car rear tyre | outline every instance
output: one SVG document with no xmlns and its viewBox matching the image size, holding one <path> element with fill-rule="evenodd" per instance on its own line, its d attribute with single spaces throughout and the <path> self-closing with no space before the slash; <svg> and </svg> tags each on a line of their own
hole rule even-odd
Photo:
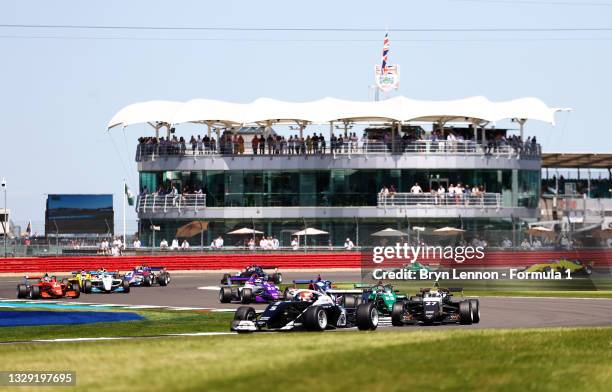
<svg viewBox="0 0 612 392">
<path fill-rule="evenodd" d="M 170 280 L 170 278 L 169 273 L 165 272 L 164 272 L 160 274 L 157 279 L 160 286 L 166 286 L 169 284 Z"/>
<path fill-rule="evenodd" d="M 21 284 L 17 285 L 17 298 L 26 298 L 28 293 L 28 290 L 26 285 L 24 284 Z"/>
<path fill-rule="evenodd" d="M 364 303 L 357 306 L 356 319 L 356 323 L 359 330 L 374 330 L 378 327 L 379 316 L 378 311 L 373 303 Z"/>
<path fill-rule="evenodd" d="M 353 309 L 357 307 L 357 296 L 350 295 L 346 295 L 344 296 L 343 297 L 343 304 L 344 308 L 349 309 Z"/>
<path fill-rule="evenodd" d="M 392 326 L 403 326 L 404 304 L 401 302 L 395 302 L 393 305 L 391 315 Z"/>
<path fill-rule="evenodd" d="M 87 280 L 83 281 L 83 292 L 87 294 L 90 294 L 92 291 L 92 283 L 90 280 Z"/>
<path fill-rule="evenodd" d="M 271 277 L 273 282 L 278 285 L 282 283 L 282 274 L 280 273 L 273 273 Z"/>
<path fill-rule="evenodd" d="M 473 323 L 479 323 L 480 319 L 479 300 L 477 299 L 470 299 L 469 301 L 471 305 L 472 313 L 472 319 Z"/>
<path fill-rule="evenodd" d="M 591 275 L 592 273 L 592 267 L 588 265 L 584 267 L 584 271 L 586 275 Z"/>
<path fill-rule="evenodd" d="M 459 303 L 460 324 L 465 325 L 469 325 L 473 322 L 471 305 L 469 301 L 465 300 Z"/>
<path fill-rule="evenodd" d="M 308 308 L 304 316 L 304 325 L 308 331 L 322 331 L 326 329 L 328 321 L 326 312 L 322 307 L 318 306 L 313 306 Z"/>
<path fill-rule="evenodd" d="M 32 286 L 30 290 L 30 298 L 32 299 L 36 299 L 40 298 L 40 286 Z"/>
<path fill-rule="evenodd" d="M 246 304 L 250 304 L 253 300 L 253 294 L 251 289 L 249 288 L 243 288 L 241 292 L 241 303 Z"/>
<path fill-rule="evenodd" d="M 289 288 L 287 288 L 284 290 L 283 297 L 285 301 L 292 301 L 293 297 Z"/>
<path fill-rule="evenodd" d="M 75 293 L 73 298 L 79 298 L 80 296 L 80 288 L 78 284 L 79 283 L 73 283 L 68 287 Z"/>
<path fill-rule="evenodd" d="M 221 303 L 230 303 L 232 298 L 232 291 L 230 287 L 222 287 L 219 292 L 219 299 Z"/>
<path fill-rule="evenodd" d="M 122 292 L 126 294 L 130 292 L 130 286 L 129 281 L 124 279 L 122 282 L 123 291 Z"/>
<path fill-rule="evenodd" d="M 147 287 L 148 287 L 152 286 L 153 282 L 151 275 L 146 275 L 148 276 L 144 276 L 143 281 L 143 285 Z"/>
</svg>

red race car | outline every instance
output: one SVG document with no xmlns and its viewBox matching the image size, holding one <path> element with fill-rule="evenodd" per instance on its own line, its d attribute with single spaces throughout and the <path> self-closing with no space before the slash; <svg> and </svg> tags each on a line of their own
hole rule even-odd
<svg viewBox="0 0 612 392">
<path fill-rule="evenodd" d="M 17 298 L 29 298 L 33 299 L 46 298 L 78 298 L 80 295 L 80 289 L 78 283 L 70 283 L 62 281 L 58 281 L 55 276 L 43 275 L 45 276 L 24 276 L 24 283 L 17 285 Z"/>
</svg>

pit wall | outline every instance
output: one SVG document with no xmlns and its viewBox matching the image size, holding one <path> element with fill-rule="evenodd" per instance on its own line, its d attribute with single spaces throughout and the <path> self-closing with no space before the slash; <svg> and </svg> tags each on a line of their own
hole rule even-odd
<svg viewBox="0 0 612 392">
<path fill-rule="evenodd" d="M 276 266 L 280 269 L 309 269 L 313 270 L 336 269 L 359 269 L 362 265 L 362 260 L 368 260 L 369 256 L 359 252 L 309 253 L 288 253 L 252 254 L 247 253 L 191 255 L 172 254 L 155 256 L 123 256 L 119 257 L 101 256 L 33 257 L 0 259 L 0 273 L 45 272 L 45 271 L 62 272 L 74 271 L 83 269 L 90 270 L 101 268 L 124 271 L 129 270 L 138 265 L 164 266 L 169 270 L 238 270 L 253 264 Z M 429 260 L 418 260 L 424 263 L 464 268 L 477 267 L 524 267 L 529 265 L 557 260 L 563 258 L 579 260 L 583 262 L 593 262 L 594 267 L 612 267 L 612 249 L 599 250 L 549 251 L 509 252 L 485 252 L 484 259 L 466 261 L 460 264 L 451 261 Z"/>
</svg>

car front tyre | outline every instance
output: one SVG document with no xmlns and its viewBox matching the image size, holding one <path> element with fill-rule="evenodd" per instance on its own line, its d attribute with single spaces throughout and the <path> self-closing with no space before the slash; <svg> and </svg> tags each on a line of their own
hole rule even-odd
<svg viewBox="0 0 612 392">
<path fill-rule="evenodd" d="M 356 319 L 356 323 L 359 330 L 374 330 L 378 327 L 379 315 L 377 310 L 373 303 L 364 303 L 357 306 Z"/>
<path fill-rule="evenodd" d="M 325 311 L 322 307 L 318 306 L 313 306 L 308 308 L 304 316 L 304 325 L 308 331 L 323 331 L 326 329 L 328 322 L 327 315 Z"/>
</svg>

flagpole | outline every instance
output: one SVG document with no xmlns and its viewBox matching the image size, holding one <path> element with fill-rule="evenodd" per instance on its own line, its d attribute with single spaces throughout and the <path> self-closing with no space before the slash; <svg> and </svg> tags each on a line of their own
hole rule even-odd
<svg viewBox="0 0 612 392">
<path fill-rule="evenodd" d="M 127 194 L 126 189 L 127 185 L 124 177 L 123 198 L 123 246 L 127 248 L 126 239 L 126 202 Z"/>
</svg>

